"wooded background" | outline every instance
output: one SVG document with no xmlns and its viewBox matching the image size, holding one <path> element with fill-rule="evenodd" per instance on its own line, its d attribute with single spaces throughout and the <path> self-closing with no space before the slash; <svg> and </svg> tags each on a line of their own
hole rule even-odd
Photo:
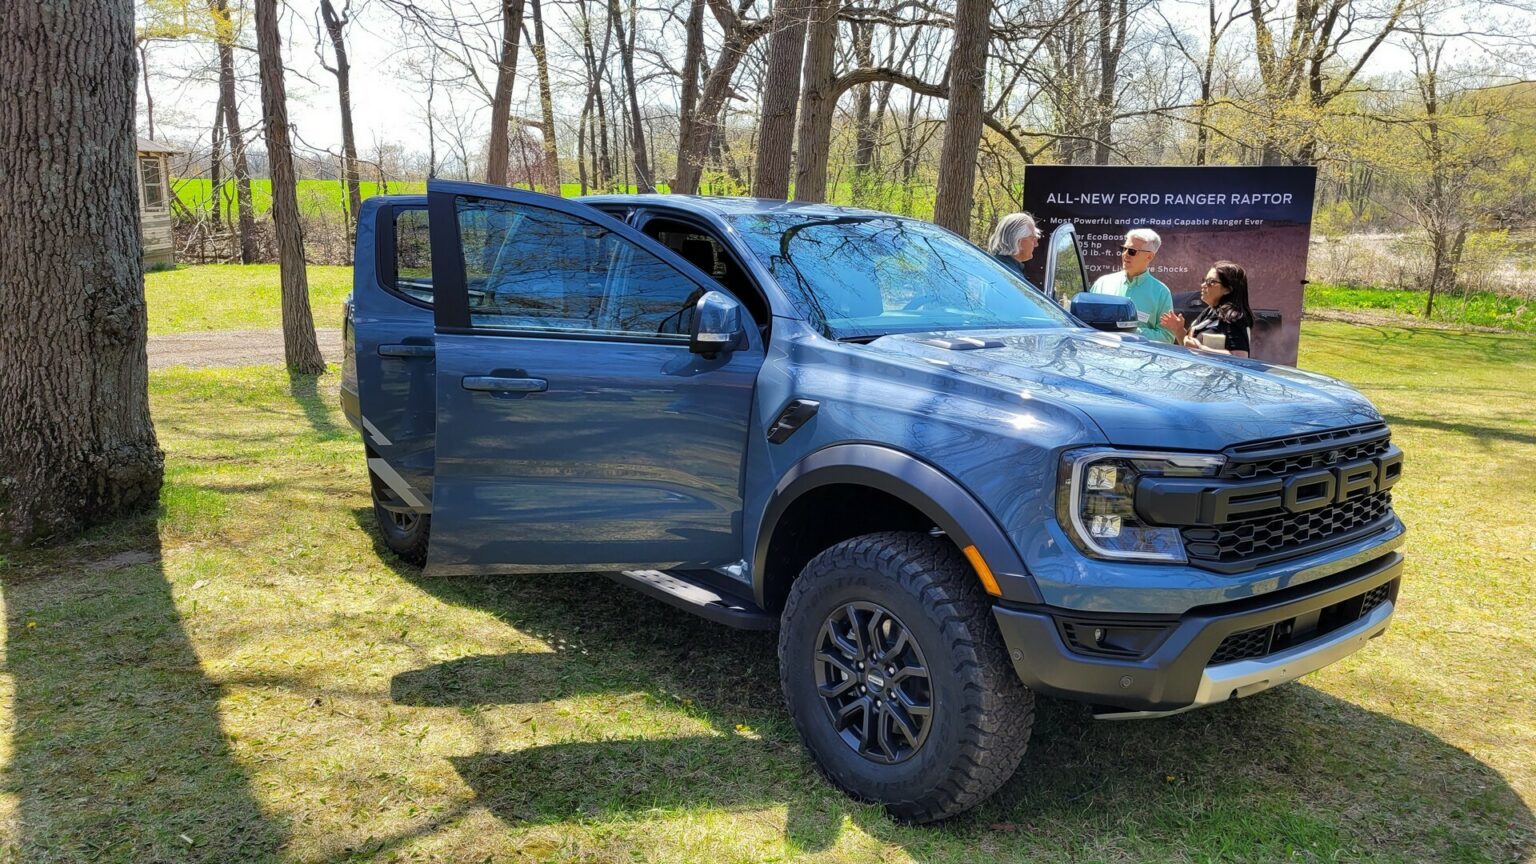
<svg viewBox="0 0 1536 864">
<path fill-rule="evenodd" d="M 1025 164 L 1318 164 L 1318 223 L 1323 234 L 1381 230 L 1404 238 L 1399 280 L 1432 291 L 1453 288 L 1468 256 L 1516 244 L 1500 232 L 1536 225 L 1536 94 L 1532 0 L 1473 4 L 1420 0 L 736 0 L 662 0 L 651 6 L 606 0 L 322 0 L 282 5 L 284 54 L 293 86 L 333 109 L 294 128 L 300 179 L 332 179 L 333 207 L 306 207 L 311 260 L 345 261 L 349 220 L 366 190 L 415 189 L 428 176 L 481 180 L 573 194 L 630 189 L 837 201 L 923 217 L 977 238 L 1020 204 Z M 249 178 L 263 176 L 251 10 L 239 0 L 138 0 L 141 131 L 184 146 L 178 204 L 188 252 L 250 261 L 272 255 L 255 221 Z M 388 116 L 354 116 L 352 90 L 358 76 L 397 95 Z M 359 42 L 373 60 L 353 66 Z"/>
</svg>

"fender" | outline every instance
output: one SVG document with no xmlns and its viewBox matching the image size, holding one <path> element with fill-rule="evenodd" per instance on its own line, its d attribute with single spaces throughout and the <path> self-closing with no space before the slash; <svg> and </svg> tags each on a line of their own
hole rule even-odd
<svg viewBox="0 0 1536 864">
<path fill-rule="evenodd" d="M 974 544 L 998 582 L 1004 598 L 1012 602 L 1043 603 L 1043 598 L 1015 548 L 992 516 L 954 479 L 910 453 L 874 444 L 838 444 L 810 453 L 783 475 L 769 499 L 758 527 L 752 565 L 754 596 L 758 603 L 765 603 L 765 579 L 768 549 L 780 518 L 800 495 L 822 486 L 837 484 L 863 485 L 889 494 L 918 509 L 962 548 Z"/>
</svg>

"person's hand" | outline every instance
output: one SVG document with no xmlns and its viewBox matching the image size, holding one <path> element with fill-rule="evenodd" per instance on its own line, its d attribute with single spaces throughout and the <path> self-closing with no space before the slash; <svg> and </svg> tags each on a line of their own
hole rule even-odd
<svg viewBox="0 0 1536 864">
<path fill-rule="evenodd" d="M 1186 325 L 1183 316 L 1171 310 L 1162 315 L 1159 323 L 1173 335 L 1175 343 L 1183 343 L 1186 333 Z"/>
</svg>

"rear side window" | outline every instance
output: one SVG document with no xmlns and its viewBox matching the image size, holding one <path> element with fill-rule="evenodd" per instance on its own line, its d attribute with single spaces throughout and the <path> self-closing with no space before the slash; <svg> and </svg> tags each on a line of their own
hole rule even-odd
<svg viewBox="0 0 1536 864">
<path fill-rule="evenodd" d="M 489 329 L 567 332 L 581 335 L 640 336 L 666 341 L 687 341 L 690 314 L 703 289 L 661 259 L 603 227 L 562 212 L 529 205 L 459 199 L 458 216 L 471 327 Z"/>
<path fill-rule="evenodd" d="M 428 211 L 424 208 L 397 208 L 394 212 L 394 282 L 391 287 L 410 298 L 429 304 L 433 302 L 433 289 L 430 238 L 428 227 Z"/>
</svg>

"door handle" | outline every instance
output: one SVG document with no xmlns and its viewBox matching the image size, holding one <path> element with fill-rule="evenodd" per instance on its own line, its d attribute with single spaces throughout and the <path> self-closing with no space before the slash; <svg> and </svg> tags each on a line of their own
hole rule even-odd
<svg viewBox="0 0 1536 864">
<path fill-rule="evenodd" d="M 526 377 L 466 376 L 462 380 L 462 387 L 467 390 L 497 394 L 522 394 L 544 392 L 548 389 L 547 379 Z"/>
<path fill-rule="evenodd" d="M 408 344 L 381 344 L 378 348 L 378 354 L 383 357 L 398 357 L 402 358 L 425 357 L 435 357 L 435 349 L 434 345 Z"/>
</svg>

